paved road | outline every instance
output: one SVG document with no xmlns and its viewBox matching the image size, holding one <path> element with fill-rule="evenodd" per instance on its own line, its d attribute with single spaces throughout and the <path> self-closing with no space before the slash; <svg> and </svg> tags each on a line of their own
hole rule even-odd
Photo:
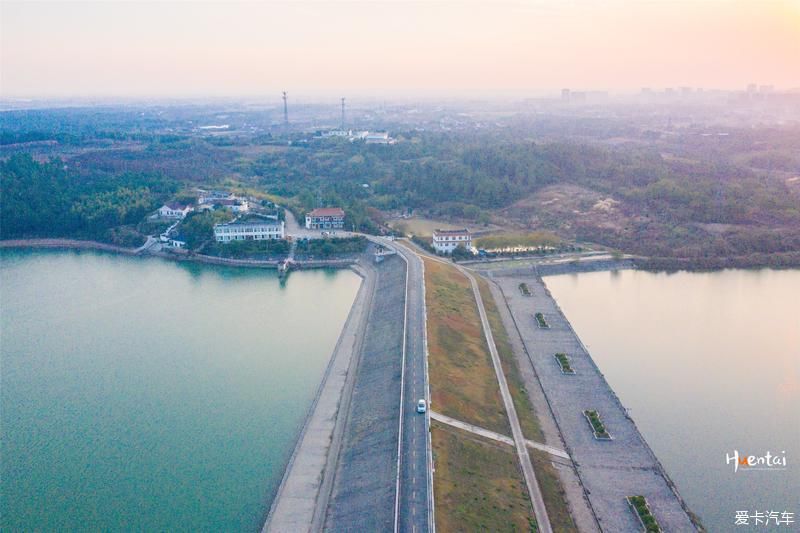
<svg viewBox="0 0 800 533">
<path fill-rule="evenodd" d="M 422 261 L 416 254 L 403 246 L 395 245 L 395 249 L 404 257 L 408 265 L 406 352 L 403 383 L 404 389 L 401 411 L 402 421 L 402 437 L 400 453 L 400 471 L 397 507 L 397 519 L 395 531 L 412 532 L 430 531 L 434 529 L 432 508 L 430 446 L 430 424 L 429 413 L 422 414 L 416 413 L 416 405 L 419 399 L 425 399 L 429 405 L 426 356 L 425 327 L 424 274 Z"/>
</svg>

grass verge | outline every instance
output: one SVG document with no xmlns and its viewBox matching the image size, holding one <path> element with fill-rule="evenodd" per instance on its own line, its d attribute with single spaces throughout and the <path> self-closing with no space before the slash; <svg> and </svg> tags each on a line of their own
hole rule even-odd
<svg viewBox="0 0 800 533">
<path fill-rule="evenodd" d="M 536 531 L 534 518 L 524 482 L 521 476 L 516 455 L 513 448 L 433 421 L 431 430 L 435 466 L 434 489 L 436 505 L 436 528 L 440 531 Z"/>
<path fill-rule="evenodd" d="M 529 399 L 517 364 L 507 332 L 503 324 L 494 299 L 487 281 L 480 277 L 476 276 L 479 288 L 501 362 L 524 435 L 529 439 L 540 442 L 544 442 L 544 436 Z"/>
<path fill-rule="evenodd" d="M 544 436 L 535 411 L 529 398 L 507 333 L 488 283 L 485 279 L 477 277 L 481 295 L 496 345 L 524 436 L 533 441 L 544 442 Z M 566 496 L 558 473 L 546 453 L 536 450 L 530 450 L 530 455 L 552 527 L 557 532 L 573 532 L 577 529 L 571 516 Z"/>
<path fill-rule="evenodd" d="M 547 453 L 537 450 L 529 450 L 530 455 L 551 524 L 554 532 L 563 533 L 577 532 L 578 530 L 571 516 L 564 489 L 560 482 L 560 478 Z"/>
<path fill-rule="evenodd" d="M 457 419 L 506 435 L 512 434 L 501 398 L 499 387 L 485 340 L 476 304 L 469 280 L 452 266 L 425 258 L 425 273 L 431 402 L 432 409 Z"/>
</svg>

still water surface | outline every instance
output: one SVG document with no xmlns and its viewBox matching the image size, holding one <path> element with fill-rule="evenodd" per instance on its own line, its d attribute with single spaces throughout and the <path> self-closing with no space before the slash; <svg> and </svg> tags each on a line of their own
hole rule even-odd
<svg viewBox="0 0 800 533">
<path fill-rule="evenodd" d="M 282 288 L 273 272 L 224 269 L 86 252 L 2 252 L 0 269 L 2 384 L 2 530 L 191 530 L 222 531 L 258 529 L 279 482 L 283 468 L 361 281 L 353 272 L 294 272 Z"/>
<path fill-rule="evenodd" d="M 735 511 L 794 511 L 795 524 L 773 530 L 797 532 L 800 514 L 800 271 L 757 271 L 729 270 L 720 272 L 660 274 L 632 271 L 586 273 L 546 277 L 546 284 L 612 386 L 693 511 L 699 515 L 709 531 L 752 530 L 734 525 Z M 782 471 L 734 471 L 733 464 L 726 464 L 726 456 L 737 450 L 743 455 L 786 454 L 787 468 Z"/>
</svg>

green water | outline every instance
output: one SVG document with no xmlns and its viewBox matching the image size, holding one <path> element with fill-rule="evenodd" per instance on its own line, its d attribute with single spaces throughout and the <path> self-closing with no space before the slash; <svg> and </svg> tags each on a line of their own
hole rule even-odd
<svg viewBox="0 0 800 533">
<path fill-rule="evenodd" d="M 189 530 L 226 531 L 257 530 L 262 523 L 316 388 L 361 281 L 353 272 L 294 272 L 282 288 L 273 272 L 224 269 L 86 252 L 3 252 L 0 273 L 2 381 L 2 530 Z"/>
</svg>

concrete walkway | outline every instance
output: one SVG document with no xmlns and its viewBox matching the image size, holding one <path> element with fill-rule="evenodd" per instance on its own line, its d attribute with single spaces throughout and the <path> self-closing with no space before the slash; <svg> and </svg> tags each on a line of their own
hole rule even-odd
<svg viewBox="0 0 800 533">
<path fill-rule="evenodd" d="M 680 495 L 626 410 L 540 278 L 532 271 L 522 274 L 513 271 L 494 273 L 493 278 L 502 291 L 517 330 L 549 404 L 601 531 L 632 531 L 642 529 L 626 500 L 627 496 L 642 495 L 646 497 L 652 512 L 664 531 L 684 532 L 697 530 Z M 587 408 L 600 412 L 605 425 L 613 437 L 611 441 L 596 440 L 583 413 Z M 576 375 L 564 376 L 552 356 L 559 352 L 568 353 Z M 537 312 L 543 313 L 551 328 L 538 328 L 533 315 Z M 519 285 L 522 281 L 528 285 L 532 296 L 519 296 Z"/>
<path fill-rule="evenodd" d="M 456 266 L 470 281 L 478 309 L 486 341 L 490 351 L 495 372 L 500 388 L 502 398 L 508 416 L 517 453 L 531 500 L 538 528 L 543 533 L 552 533 L 552 529 L 547 511 L 527 448 L 526 443 L 502 366 L 477 282 L 472 274 L 460 266 Z"/>
<path fill-rule="evenodd" d="M 443 414 L 434 411 L 430 411 L 431 418 L 440 422 L 481 436 L 486 438 L 514 446 L 514 442 L 512 438 L 453 418 Z M 550 446 L 526 439 L 525 443 L 530 448 L 539 450 L 563 459 L 570 460 L 568 453 L 564 451 Z"/>
<path fill-rule="evenodd" d="M 298 532 L 318 530 L 327 504 L 325 485 L 329 487 L 333 474 L 329 457 L 336 457 L 341 443 L 341 431 L 336 435 L 337 418 L 342 400 L 354 353 L 359 351 L 367 315 L 373 297 L 375 280 L 370 267 L 359 271 L 364 278 L 319 388 L 317 395 L 285 473 L 262 532 Z"/>
</svg>

